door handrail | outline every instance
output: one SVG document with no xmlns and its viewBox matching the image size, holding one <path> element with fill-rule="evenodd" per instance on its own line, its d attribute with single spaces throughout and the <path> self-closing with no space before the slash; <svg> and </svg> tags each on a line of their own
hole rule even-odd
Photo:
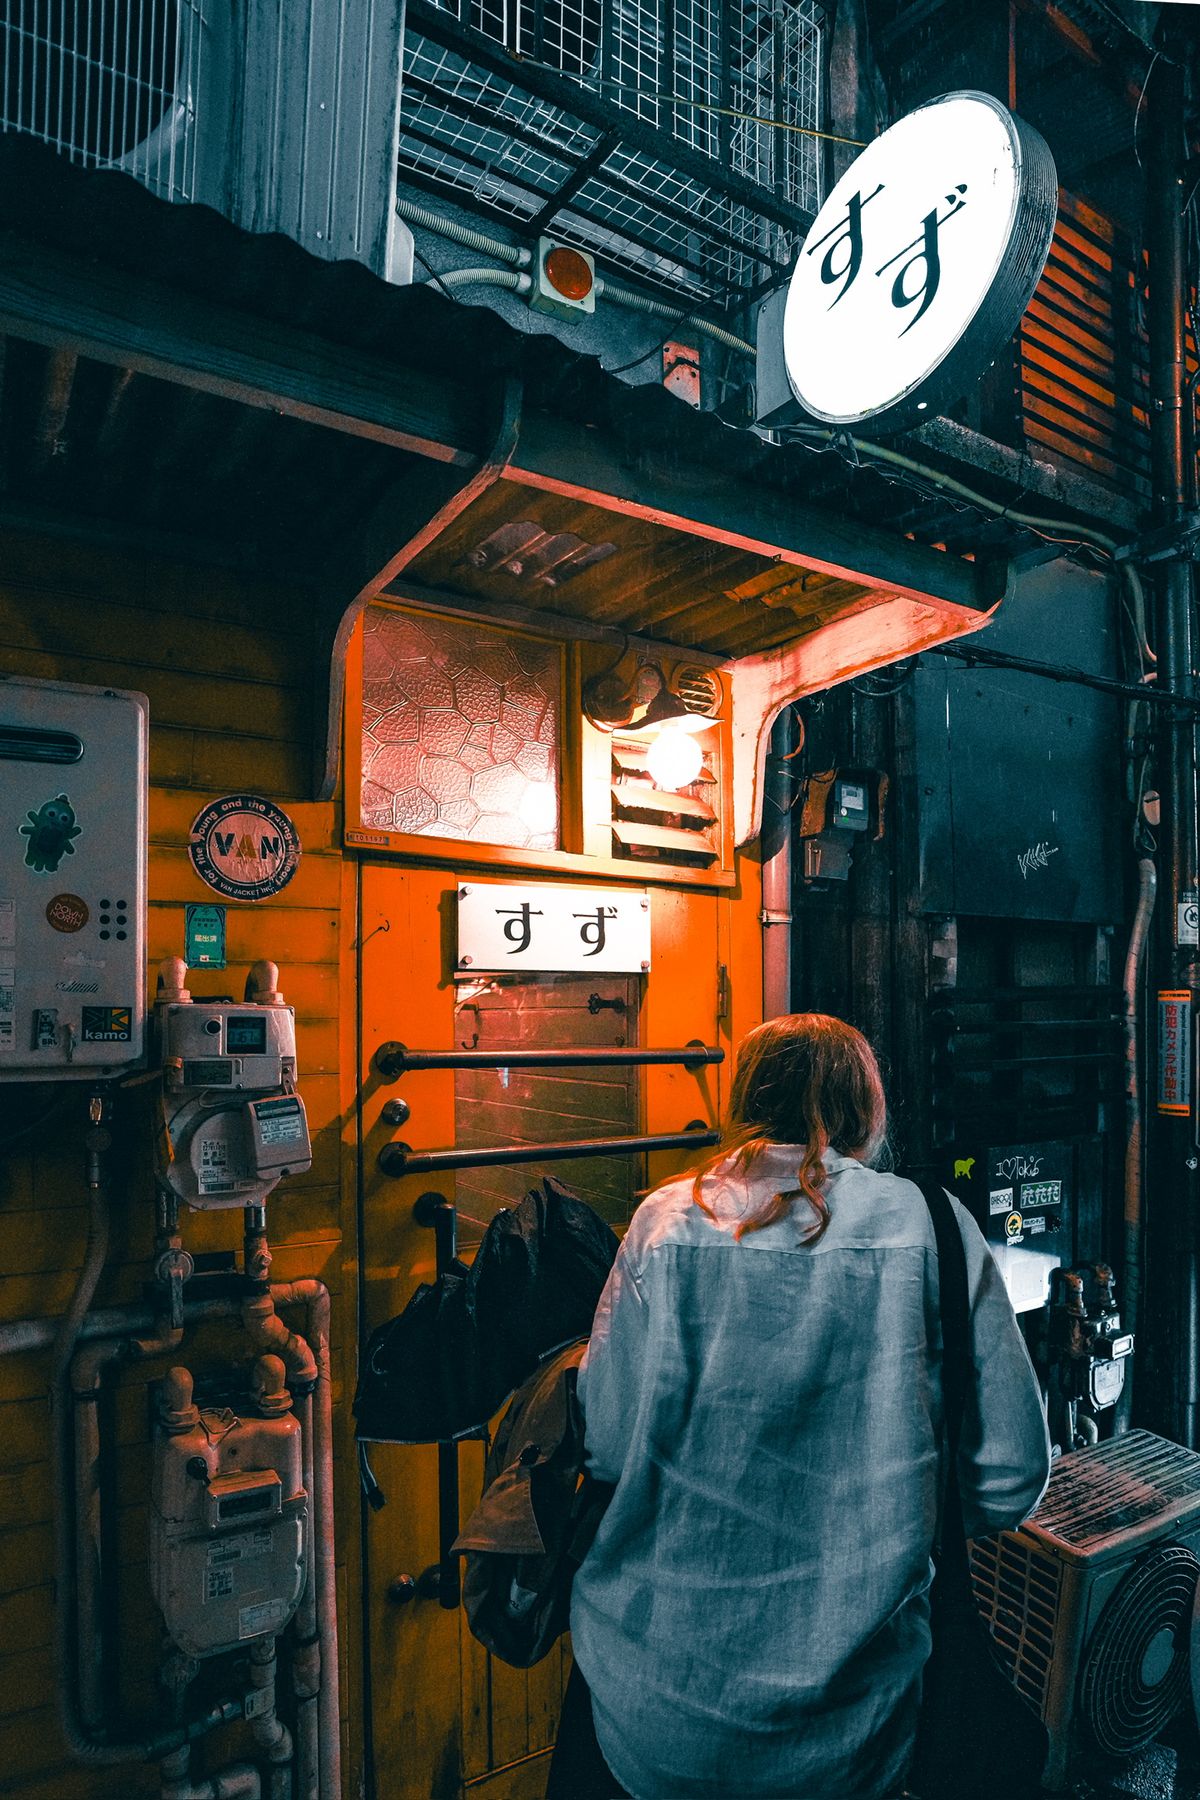
<svg viewBox="0 0 1200 1800">
<path fill-rule="evenodd" d="M 693 1040 L 681 1048 L 650 1049 L 596 1048 L 494 1049 L 414 1050 L 395 1040 L 379 1045 L 374 1058 L 375 1067 L 386 1079 L 393 1080 L 410 1071 L 436 1069 L 572 1067 L 593 1065 L 626 1066 L 659 1065 L 699 1066 L 723 1062 L 725 1049 Z"/>
<path fill-rule="evenodd" d="M 520 1143 L 478 1148 L 450 1148 L 416 1152 L 404 1142 L 389 1142 L 379 1153 L 378 1166 L 385 1175 L 396 1177 L 446 1170 L 630 1154 L 661 1150 L 704 1148 L 720 1142 L 720 1132 L 710 1128 L 692 1129 L 674 1133 L 535 1144 Z"/>
</svg>

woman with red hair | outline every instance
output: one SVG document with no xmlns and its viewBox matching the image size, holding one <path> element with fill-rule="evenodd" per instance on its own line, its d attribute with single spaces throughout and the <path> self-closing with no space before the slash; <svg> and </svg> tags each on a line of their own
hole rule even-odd
<svg viewBox="0 0 1200 1800">
<path fill-rule="evenodd" d="M 811 1013 L 778 1018 L 750 1033 L 740 1048 L 722 1147 L 700 1169 L 653 1192 L 636 1212 L 601 1301 L 579 1381 L 590 1473 L 616 1489 L 574 1585 L 571 1624 L 577 1668 L 550 1793 L 634 1794 L 640 1800 L 882 1799 L 899 1791 L 912 1754 L 922 1671 L 929 1652 L 928 1593 L 938 1501 L 942 1413 L 937 1253 L 929 1212 L 916 1185 L 874 1169 L 886 1136 L 885 1102 L 878 1067 L 867 1040 L 845 1022 Z M 958 1475 L 967 1532 L 975 1535 L 1017 1525 L 1036 1506 L 1048 1478 L 1049 1450 L 1038 1387 L 995 1263 L 974 1221 L 955 1203 L 968 1269 L 973 1377 L 962 1429 Z M 590 1778 L 569 1774 L 570 1740 L 586 1726 L 587 1681 L 599 1748 Z"/>
</svg>

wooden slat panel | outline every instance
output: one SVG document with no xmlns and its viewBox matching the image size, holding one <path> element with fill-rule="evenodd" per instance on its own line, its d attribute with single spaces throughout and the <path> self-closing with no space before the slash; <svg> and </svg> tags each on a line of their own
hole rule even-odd
<svg viewBox="0 0 1200 1800">
<path fill-rule="evenodd" d="M 1107 483 L 1146 492 L 1149 453 L 1145 379 L 1145 346 L 1138 323 L 1133 252 L 1108 221 L 1070 195 L 1063 195 L 1047 269 L 1027 312 L 1019 338 L 1022 415 L 1027 442 Z"/>
</svg>

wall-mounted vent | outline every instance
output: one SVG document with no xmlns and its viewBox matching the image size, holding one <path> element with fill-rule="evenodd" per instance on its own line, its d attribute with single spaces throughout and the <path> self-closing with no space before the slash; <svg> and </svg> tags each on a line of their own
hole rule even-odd
<svg viewBox="0 0 1200 1800">
<path fill-rule="evenodd" d="M 710 867 L 720 859 L 719 782 L 719 745 L 707 742 L 717 734 L 705 731 L 698 741 L 702 749 L 701 767 L 695 779 L 676 791 L 659 784 L 651 767 L 651 746 L 644 736 L 614 734 L 612 742 L 612 818 L 613 854 L 621 859 L 697 868 Z"/>
<path fill-rule="evenodd" d="M 672 691 L 677 695 L 689 714 L 715 719 L 719 711 L 722 694 L 719 678 L 710 671 L 698 667 L 688 666 L 675 672 L 672 682 Z"/>
</svg>

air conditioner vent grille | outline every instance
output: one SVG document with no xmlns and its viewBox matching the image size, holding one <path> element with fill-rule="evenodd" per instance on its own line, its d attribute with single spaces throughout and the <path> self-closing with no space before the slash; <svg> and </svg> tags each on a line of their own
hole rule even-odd
<svg viewBox="0 0 1200 1800">
<path fill-rule="evenodd" d="M 1031 1524 L 1075 1549 L 1092 1549 L 1105 1541 L 1161 1515 L 1194 1498 L 1200 1508 L 1200 1455 L 1147 1432 L 1137 1431 L 1062 1458 L 1055 1464 L 1048 1491 Z"/>
<path fill-rule="evenodd" d="M 977 1603 L 991 1634 L 998 1655 L 1019 1693 L 1044 1717 L 1045 1713 L 1059 1602 L 1060 1566 L 1021 1537 L 1006 1533 L 1000 1537 L 975 1541 L 971 1547 L 971 1579 Z"/>
<path fill-rule="evenodd" d="M 1191 1551 L 1175 1543 L 1155 1547 L 1134 1564 L 1104 1609 L 1089 1647 L 1080 1685 L 1080 1717 L 1100 1750 L 1108 1755 L 1127 1755 L 1149 1744 L 1178 1712 L 1188 1683 L 1190 1627 L 1200 1563 Z"/>
</svg>

